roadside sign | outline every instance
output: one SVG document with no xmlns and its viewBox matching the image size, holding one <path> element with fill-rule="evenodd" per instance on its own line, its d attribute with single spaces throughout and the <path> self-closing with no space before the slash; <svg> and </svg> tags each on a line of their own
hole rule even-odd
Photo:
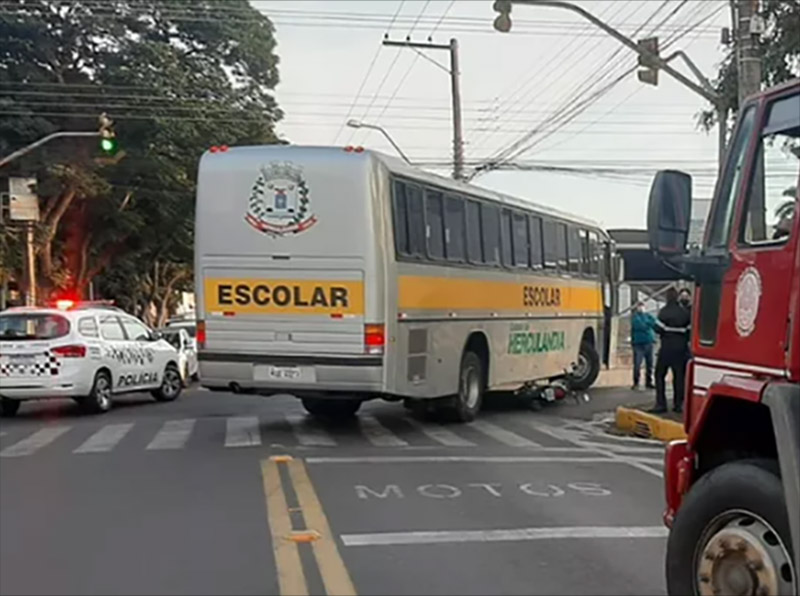
<svg viewBox="0 0 800 596">
<path fill-rule="evenodd" d="M 39 201 L 36 192 L 36 186 L 37 182 L 36 178 L 9 177 L 9 212 L 10 220 L 15 221 L 38 221 L 39 217 Z"/>
</svg>

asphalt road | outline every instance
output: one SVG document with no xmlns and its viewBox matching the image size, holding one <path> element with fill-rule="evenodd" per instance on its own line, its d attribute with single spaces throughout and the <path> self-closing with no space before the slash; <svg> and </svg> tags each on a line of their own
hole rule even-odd
<svg viewBox="0 0 800 596">
<path fill-rule="evenodd" d="M 655 444 L 605 435 L 590 406 L 567 404 L 532 413 L 509 402 L 497 404 L 472 425 L 444 425 L 410 418 L 400 404 L 370 402 L 353 423 L 334 426 L 310 422 L 294 398 L 263 398 L 190 390 L 172 404 L 158 404 L 141 397 L 130 397 L 105 416 L 82 416 L 68 401 L 24 405 L 17 418 L 0 420 L 0 594 L 664 594 L 663 561 L 666 533 L 662 526 L 661 448 Z"/>
</svg>

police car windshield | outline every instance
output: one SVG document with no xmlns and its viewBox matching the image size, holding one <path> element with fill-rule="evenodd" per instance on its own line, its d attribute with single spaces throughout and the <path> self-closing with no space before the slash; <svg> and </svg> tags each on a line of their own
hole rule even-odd
<svg viewBox="0 0 800 596">
<path fill-rule="evenodd" d="M 23 340 L 50 340 L 66 336 L 70 331 L 70 322 L 62 316 L 52 314 L 20 313 L 18 314 L 8 314 L 0 315 L 0 340 L 8 341 Z"/>
</svg>

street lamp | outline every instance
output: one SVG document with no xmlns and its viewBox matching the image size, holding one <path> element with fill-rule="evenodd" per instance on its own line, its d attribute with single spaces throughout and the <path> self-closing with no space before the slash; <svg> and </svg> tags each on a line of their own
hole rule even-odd
<svg viewBox="0 0 800 596">
<path fill-rule="evenodd" d="M 385 129 L 380 126 L 359 121 L 359 120 L 352 119 L 347 121 L 346 126 L 357 129 L 360 128 L 372 129 L 380 132 L 389 142 L 406 163 L 412 164 L 409 159 Z"/>
</svg>

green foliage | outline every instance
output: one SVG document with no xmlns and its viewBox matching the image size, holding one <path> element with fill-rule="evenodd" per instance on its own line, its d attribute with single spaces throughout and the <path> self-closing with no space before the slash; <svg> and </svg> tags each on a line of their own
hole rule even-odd
<svg viewBox="0 0 800 596">
<path fill-rule="evenodd" d="M 773 86 L 800 76 L 800 0 L 761 0 L 761 14 L 766 22 L 766 30 L 761 39 L 762 81 L 765 86 Z M 735 51 L 731 51 L 721 65 L 714 86 L 723 99 L 723 103 L 734 115 L 738 110 L 738 73 Z M 707 130 L 716 125 L 716 114 L 714 110 L 701 112 L 698 123 Z"/>
<path fill-rule="evenodd" d="M 22 173 L 39 177 L 43 218 L 37 233 L 37 248 L 44 285 L 50 288 L 68 287 L 82 292 L 93 277 L 107 297 L 123 300 L 141 294 L 144 281 L 155 270 L 185 271 L 178 286 L 191 280 L 194 193 L 197 164 L 201 153 L 211 145 L 275 143 L 274 123 L 283 116 L 270 92 L 279 81 L 273 24 L 245 0 L 17 0 L 0 2 L 0 156 L 56 130 L 97 130 L 99 114 L 105 112 L 113 120 L 119 150 L 113 158 L 103 157 L 96 139 L 56 141 L 12 164 L 3 174 Z M 2 255 L 6 254 L 15 240 L 4 232 Z M 149 285 L 162 288 L 167 282 L 158 278 Z M 4 257 L 3 266 L 18 266 Z"/>
</svg>

